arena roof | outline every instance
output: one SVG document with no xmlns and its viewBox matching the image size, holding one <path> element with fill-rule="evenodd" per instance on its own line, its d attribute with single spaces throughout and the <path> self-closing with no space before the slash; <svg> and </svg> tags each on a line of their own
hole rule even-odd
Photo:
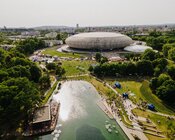
<svg viewBox="0 0 175 140">
<path fill-rule="evenodd" d="M 92 49 L 99 50 L 109 50 L 119 48 L 123 48 L 127 46 L 128 46 L 133 43 L 132 39 L 129 37 L 125 35 L 119 33 L 109 32 L 92 32 L 88 33 L 81 33 L 76 35 L 70 36 L 70 37 L 66 39 L 66 43 L 70 48 L 79 49 L 84 49 L 88 50 Z"/>
<path fill-rule="evenodd" d="M 152 47 L 141 45 L 135 45 L 131 46 L 128 46 L 123 49 L 126 51 L 138 53 L 142 53 L 147 49 L 152 49 Z"/>
</svg>

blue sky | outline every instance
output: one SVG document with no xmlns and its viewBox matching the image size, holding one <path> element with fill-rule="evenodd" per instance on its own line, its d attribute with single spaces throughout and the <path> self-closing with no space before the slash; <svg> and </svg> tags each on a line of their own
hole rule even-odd
<svg viewBox="0 0 175 140">
<path fill-rule="evenodd" d="M 48 25 L 58 25 L 75 26 L 78 22 L 80 26 L 93 26 L 124 25 L 149 24 L 175 23 L 175 0 L 0 0 L 0 27 L 4 26 L 11 27 L 28 27 Z"/>
</svg>

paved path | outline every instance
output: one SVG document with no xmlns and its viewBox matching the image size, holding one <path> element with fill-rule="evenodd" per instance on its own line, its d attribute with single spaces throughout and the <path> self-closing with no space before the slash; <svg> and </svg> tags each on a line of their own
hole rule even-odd
<svg viewBox="0 0 175 140">
<path fill-rule="evenodd" d="M 66 78 L 70 78 L 79 77 L 85 76 L 89 76 L 89 74 L 82 74 L 78 75 L 66 76 Z"/>
<path fill-rule="evenodd" d="M 158 112 L 154 112 L 149 110 L 145 110 L 154 114 L 155 114 L 166 117 L 169 117 L 175 119 L 175 116 L 174 115 L 170 115 Z"/>
<path fill-rule="evenodd" d="M 126 134 L 129 133 L 130 133 L 130 135 L 126 135 L 128 136 L 130 140 L 134 138 L 129 136 L 132 134 L 131 133 L 136 135 L 142 140 L 148 140 L 148 139 L 143 132 L 143 131 L 138 124 L 136 120 L 135 116 L 133 116 L 131 110 L 135 108 L 137 106 L 133 104 L 132 101 L 130 101 L 129 99 L 125 100 L 123 102 L 125 108 L 125 112 L 126 110 L 130 120 L 130 116 L 134 117 L 133 118 L 133 120 L 131 120 L 134 127 L 132 128 L 134 129 L 128 128 L 122 123 L 124 122 L 118 121 L 121 119 L 116 117 L 118 116 L 116 114 L 115 117 L 117 122 Z M 116 93 L 117 95 L 121 96 L 118 92 L 107 83 L 106 82 L 106 86 Z"/>
</svg>

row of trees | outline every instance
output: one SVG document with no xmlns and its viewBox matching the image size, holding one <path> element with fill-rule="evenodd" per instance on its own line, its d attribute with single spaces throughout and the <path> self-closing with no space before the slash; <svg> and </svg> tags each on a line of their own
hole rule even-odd
<svg viewBox="0 0 175 140">
<path fill-rule="evenodd" d="M 139 61 L 136 63 L 131 62 L 115 63 L 111 63 L 111 64 L 109 63 L 99 64 L 94 67 L 92 66 L 90 66 L 89 70 L 94 74 L 99 77 L 104 76 L 114 76 L 123 75 L 121 76 L 133 75 L 150 76 L 152 76 L 154 72 L 154 70 L 153 66 L 151 62 L 147 60 L 142 60 L 144 61 Z"/>
<path fill-rule="evenodd" d="M 163 33 L 155 30 L 155 31 L 150 32 L 149 35 L 145 36 L 133 36 L 131 37 L 135 40 L 144 41 L 148 44 L 146 45 L 153 47 L 153 49 L 155 49 L 161 51 L 163 46 L 166 44 L 170 44 L 175 43 L 175 35 L 174 37 L 175 32 L 174 30 L 167 32 Z"/>
<path fill-rule="evenodd" d="M 175 70 L 175 66 L 174 62 L 171 61 L 167 59 L 167 53 L 170 54 L 171 54 L 171 51 L 167 51 L 164 46 L 162 50 L 163 54 L 152 50 L 146 50 L 142 55 L 142 59 L 145 59 L 150 60 L 153 65 L 154 69 L 154 73 L 153 76 L 154 76 L 151 80 L 150 84 L 150 88 L 151 88 L 153 93 L 155 94 L 161 99 L 167 103 L 173 105 L 175 105 Z M 167 46 L 169 47 L 170 46 L 166 45 Z M 172 45 L 171 47 L 173 47 Z"/>
<path fill-rule="evenodd" d="M 146 59 L 151 61 L 153 65 L 154 69 L 154 76 L 151 80 L 150 84 L 150 88 L 151 88 L 153 93 L 155 94 L 161 99 L 167 103 L 173 105 L 175 105 L 175 66 L 174 62 L 171 61 L 166 58 L 170 58 L 172 61 L 173 59 L 171 58 L 173 57 L 175 57 L 175 53 L 173 54 L 172 54 L 172 50 L 174 50 L 173 46 L 165 45 L 162 50 L 163 54 L 156 52 L 152 50 L 146 50 L 142 56 L 142 59 Z M 170 47 L 169 51 L 167 48 L 169 48 Z M 171 54 L 173 56 L 171 57 L 170 57 Z"/>
<path fill-rule="evenodd" d="M 140 60 L 138 61 L 131 62 L 107 63 L 100 63 L 95 66 L 96 67 L 91 66 L 89 67 L 89 71 L 99 77 L 112 76 L 127 76 L 131 75 L 140 76 L 149 76 L 153 77 L 150 83 L 150 86 L 153 92 L 154 93 L 161 99 L 166 102 L 174 104 L 175 102 L 175 64 L 166 59 L 162 53 L 156 52 L 152 50 L 148 49 L 140 56 Z"/>
</svg>

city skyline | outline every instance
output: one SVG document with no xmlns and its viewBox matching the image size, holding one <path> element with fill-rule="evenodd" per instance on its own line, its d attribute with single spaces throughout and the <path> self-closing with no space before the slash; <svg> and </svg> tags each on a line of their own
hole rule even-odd
<svg viewBox="0 0 175 140">
<path fill-rule="evenodd" d="M 89 26 L 109 26 L 132 25 L 137 25 L 168 24 L 175 23 L 175 1 L 171 0 L 153 0 L 155 1 L 147 0 L 96 0 L 97 1 L 89 0 L 76 0 L 72 1 L 68 0 L 37 0 L 39 1 L 31 0 L 17 0 L 13 1 L 7 0 L 0 0 L 1 3 L 0 8 L 0 19 L 1 17 L 0 27 L 6 26 L 9 27 L 25 27 L 50 26 L 69 26 L 74 27 L 78 23 L 80 27 Z"/>
</svg>

